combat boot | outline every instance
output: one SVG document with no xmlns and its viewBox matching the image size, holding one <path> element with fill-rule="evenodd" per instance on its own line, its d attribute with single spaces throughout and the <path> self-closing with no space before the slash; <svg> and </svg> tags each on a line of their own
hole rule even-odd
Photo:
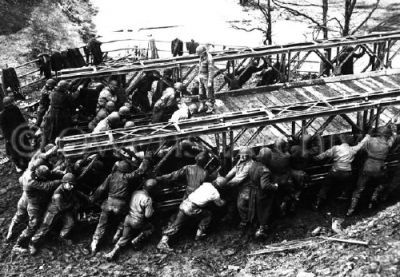
<svg viewBox="0 0 400 277">
<path fill-rule="evenodd" d="M 162 252 L 171 252 L 173 251 L 172 247 L 171 249 L 168 243 L 169 237 L 167 236 L 163 236 L 159 243 L 158 242 L 157 249 L 160 250 Z"/>
<path fill-rule="evenodd" d="M 98 244 L 98 240 L 94 240 L 91 242 L 90 249 L 91 247 L 91 251 L 93 254 L 97 252 Z"/>
<path fill-rule="evenodd" d="M 37 253 L 37 249 L 35 245 L 33 244 L 29 244 L 29 251 L 32 256 L 33 256 Z"/>
<path fill-rule="evenodd" d="M 119 252 L 120 250 L 120 246 L 115 246 L 113 250 L 103 256 L 109 261 L 110 261 L 114 260 L 116 256 Z"/>
<path fill-rule="evenodd" d="M 267 232 L 268 226 L 260 226 L 255 233 L 255 238 L 258 239 L 262 239 L 266 237 L 267 236 Z"/>
</svg>

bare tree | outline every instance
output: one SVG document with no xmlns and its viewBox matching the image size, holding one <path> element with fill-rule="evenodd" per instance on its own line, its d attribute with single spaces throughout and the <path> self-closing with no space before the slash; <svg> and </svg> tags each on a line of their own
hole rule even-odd
<svg viewBox="0 0 400 277">
<path fill-rule="evenodd" d="M 239 26 L 233 24 L 232 27 L 233 28 L 238 30 L 242 30 L 247 32 L 258 31 L 262 32 L 265 38 L 264 43 L 265 44 L 272 44 L 272 30 L 271 7 L 271 0 L 266 0 L 266 3 L 260 3 L 260 0 L 249 0 L 245 2 L 247 3 L 242 3 L 242 4 L 260 11 L 261 12 L 263 17 L 262 18 L 263 23 L 262 26 L 251 27 L 247 27 Z"/>
</svg>

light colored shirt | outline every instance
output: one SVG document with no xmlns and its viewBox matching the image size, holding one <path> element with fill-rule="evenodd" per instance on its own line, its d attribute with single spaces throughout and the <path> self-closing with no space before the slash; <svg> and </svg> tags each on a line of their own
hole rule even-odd
<svg viewBox="0 0 400 277">
<path fill-rule="evenodd" d="M 248 160 L 243 162 L 239 161 L 231 170 L 226 176 L 228 180 L 232 178 L 228 183 L 229 185 L 234 186 L 238 185 L 245 181 L 249 179 L 249 171 L 254 162 L 253 160 Z"/>
<path fill-rule="evenodd" d="M 105 118 L 99 122 L 95 128 L 94 128 L 92 133 L 97 133 L 105 131 L 111 130 L 111 127 L 109 126 L 107 118 Z"/>
<path fill-rule="evenodd" d="M 189 117 L 189 110 L 186 104 L 182 104 L 180 108 L 176 111 L 174 112 L 169 121 L 175 123 L 177 123 L 182 120 L 190 118 Z"/>
<path fill-rule="evenodd" d="M 322 153 L 316 157 L 317 160 L 321 160 L 327 158 L 332 158 L 333 160 L 332 171 L 352 171 L 351 164 L 354 159 L 357 152 L 362 148 L 369 138 L 371 136 L 366 135 L 364 139 L 355 146 L 350 146 L 346 143 L 342 143 L 341 145 L 336 145 Z"/>
<path fill-rule="evenodd" d="M 220 205 L 221 200 L 220 195 L 217 189 L 211 183 L 205 182 L 193 192 L 188 196 L 188 200 L 194 204 L 200 207 L 202 207 L 211 202 L 218 204 L 216 205 Z"/>
<path fill-rule="evenodd" d="M 113 95 L 110 91 L 108 87 L 105 88 L 100 92 L 98 100 L 99 99 L 103 98 L 107 99 L 107 101 L 117 102 L 117 95 Z"/>
<path fill-rule="evenodd" d="M 151 198 L 146 191 L 142 190 L 138 190 L 133 193 L 131 198 L 130 205 L 130 209 L 129 213 L 130 217 L 138 221 L 141 221 L 145 219 L 145 218 L 149 218 L 153 215 L 154 211 Z"/>
</svg>

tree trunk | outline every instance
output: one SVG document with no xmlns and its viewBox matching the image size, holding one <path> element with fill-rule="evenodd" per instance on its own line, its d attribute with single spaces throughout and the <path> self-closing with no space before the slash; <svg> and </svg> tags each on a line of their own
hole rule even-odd
<svg viewBox="0 0 400 277">
<path fill-rule="evenodd" d="M 327 17 L 328 11 L 328 0 L 323 0 L 322 7 L 323 11 L 322 12 L 322 17 L 323 35 L 323 39 L 326 40 L 328 39 Z M 320 74 L 327 76 L 331 75 L 330 74 L 330 65 L 325 62 L 326 61 L 321 61 L 320 72 Z M 329 61 L 331 58 L 331 53 L 330 49 L 324 49 L 324 55 Z"/>
<path fill-rule="evenodd" d="M 271 45 L 272 43 L 272 30 L 271 13 L 271 4 L 270 0 L 268 0 L 267 5 L 268 18 L 267 19 L 267 27 L 266 40 L 268 45 Z"/>
<path fill-rule="evenodd" d="M 355 4 L 356 4 L 357 0 L 345 0 L 345 10 L 344 23 L 343 27 L 342 36 L 348 36 L 350 32 L 350 24 L 351 18 Z"/>
</svg>

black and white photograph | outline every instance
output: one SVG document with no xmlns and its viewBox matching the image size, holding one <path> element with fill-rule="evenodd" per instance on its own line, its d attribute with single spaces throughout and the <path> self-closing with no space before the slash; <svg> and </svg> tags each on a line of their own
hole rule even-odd
<svg viewBox="0 0 400 277">
<path fill-rule="evenodd" d="M 400 10 L 399 0 L 0 0 L 0 277 L 80 276 L 207 277 L 331 277 L 400 277 Z"/>
</svg>

